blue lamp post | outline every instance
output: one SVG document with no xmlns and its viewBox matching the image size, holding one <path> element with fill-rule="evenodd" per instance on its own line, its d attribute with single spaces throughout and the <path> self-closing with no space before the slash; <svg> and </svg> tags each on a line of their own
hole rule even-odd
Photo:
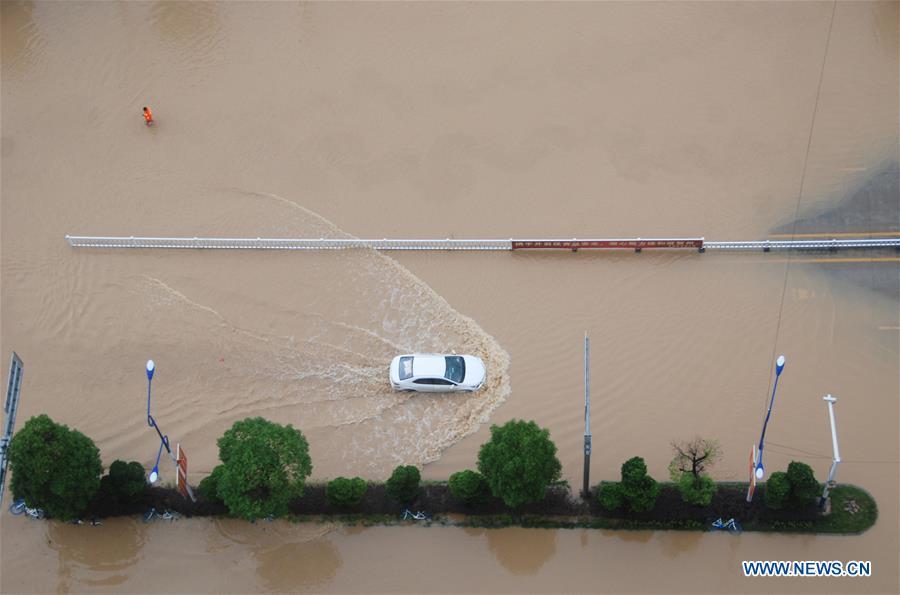
<svg viewBox="0 0 900 595">
<path fill-rule="evenodd" d="M 151 484 L 156 482 L 159 476 L 159 472 L 158 467 L 163 447 L 164 447 L 172 459 L 176 460 L 171 451 L 169 444 L 168 437 L 161 432 L 155 420 L 152 416 L 150 412 L 151 392 L 152 380 L 155 370 L 155 364 L 153 360 L 148 360 L 146 366 L 146 372 L 148 380 L 147 403 L 147 424 L 155 429 L 160 439 L 160 445 L 154 467 L 149 475 L 148 479 Z"/>
<path fill-rule="evenodd" d="M 148 380 L 147 403 L 147 415 L 148 425 L 153 425 L 152 420 L 150 413 L 150 409 L 151 389 L 152 381 L 155 369 L 155 364 L 152 359 L 147 361 L 146 366 L 146 372 Z"/>
<path fill-rule="evenodd" d="M 160 459 L 163 446 L 163 443 L 161 442 L 155 464 L 148 478 L 150 483 L 152 484 L 156 482 L 159 476 L 158 466 Z"/>
<path fill-rule="evenodd" d="M 780 355 L 776 361 L 776 375 L 772 393 L 769 405 L 759 441 L 757 459 L 754 472 L 757 480 L 762 480 L 765 474 L 763 462 L 763 457 L 764 439 L 767 426 L 772 411 L 779 378 L 785 366 L 785 355 Z"/>
</svg>

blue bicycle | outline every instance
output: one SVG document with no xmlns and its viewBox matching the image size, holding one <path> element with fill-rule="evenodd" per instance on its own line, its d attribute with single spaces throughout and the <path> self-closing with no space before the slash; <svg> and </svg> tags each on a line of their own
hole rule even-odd
<svg viewBox="0 0 900 595">
<path fill-rule="evenodd" d="M 31 508 L 27 506 L 24 499 L 19 499 L 10 504 L 9 510 L 12 514 L 17 516 L 25 514 L 31 518 L 37 519 L 41 519 L 45 518 L 45 514 L 43 510 L 38 508 Z"/>
<path fill-rule="evenodd" d="M 741 531 L 741 526 L 733 517 L 727 521 L 723 521 L 720 517 L 717 520 L 712 523 L 711 527 L 715 530 L 726 530 L 733 533 L 737 533 Z"/>
</svg>

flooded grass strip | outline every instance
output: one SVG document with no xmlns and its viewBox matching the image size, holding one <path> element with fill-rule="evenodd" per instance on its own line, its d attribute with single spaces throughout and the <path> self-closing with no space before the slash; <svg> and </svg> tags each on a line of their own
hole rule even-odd
<svg viewBox="0 0 900 595">
<path fill-rule="evenodd" d="M 369 482 L 364 499 L 351 510 L 338 510 L 329 503 L 325 495 L 325 484 L 307 484 L 303 497 L 292 501 L 288 520 L 300 523 L 339 523 L 349 526 L 450 526 L 484 528 L 519 528 L 694 531 L 710 531 L 716 519 L 735 519 L 743 531 L 759 532 L 858 535 L 871 528 L 877 520 L 878 509 L 874 498 L 862 488 L 847 484 L 837 486 L 831 492 L 831 511 L 827 514 L 820 513 L 815 501 L 801 509 L 770 510 L 763 503 L 764 486 L 759 486 L 753 502 L 746 503 L 747 483 L 721 482 L 710 506 L 696 506 L 684 503 L 675 484 L 663 483 L 655 508 L 647 513 L 605 512 L 593 497 L 588 502 L 574 495 L 564 482 L 548 487 L 545 499 L 512 510 L 494 498 L 477 507 L 466 506 L 453 498 L 446 482 L 424 482 L 418 496 L 413 502 L 402 505 L 388 498 L 384 483 Z M 191 504 L 170 488 L 151 488 L 147 494 L 146 505 L 161 510 L 170 510 L 186 516 L 228 516 L 222 504 L 201 500 Z M 425 511 L 428 517 L 417 521 L 409 515 L 404 519 L 403 511 Z M 108 516 L 134 514 L 134 510 L 108 511 Z"/>
</svg>

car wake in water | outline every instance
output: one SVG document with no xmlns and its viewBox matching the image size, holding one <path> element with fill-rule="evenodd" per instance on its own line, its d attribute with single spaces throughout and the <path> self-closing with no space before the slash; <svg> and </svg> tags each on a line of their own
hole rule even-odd
<svg viewBox="0 0 900 595">
<path fill-rule="evenodd" d="M 420 464 L 437 459 L 442 451 L 481 426 L 509 393 L 508 354 L 475 321 L 458 312 L 416 276 L 387 256 L 367 249 L 331 253 L 222 255 L 169 253 L 148 272 L 130 277 L 129 290 L 139 295 L 147 357 L 154 357 L 160 369 L 153 387 L 169 429 L 190 447 L 197 471 L 209 471 L 217 462 L 215 440 L 237 419 L 257 415 L 302 429 L 309 440 L 316 477 L 357 474 L 378 478 L 399 464 Z M 437 395 L 394 392 L 388 380 L 388 366 L 397 353 L 423 353 L 439 351 L 473 354 L 490 372 L 476 394 Z M 349 237 L 328 222 L 282 197 L 237 191 L 229 198 L 256 201 L 277 224 L 264 231 L 286 235 Z M 201 266 L 187 268 L 183 259 L 203 261 Z M 112 441 L 132 442 L 124 433 Z"/>
</svg>

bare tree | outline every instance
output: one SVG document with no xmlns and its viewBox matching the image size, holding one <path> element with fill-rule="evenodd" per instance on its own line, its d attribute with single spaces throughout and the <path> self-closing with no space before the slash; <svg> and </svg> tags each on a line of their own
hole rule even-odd
<svg viewBox="0 0 900 595">
<path fill-rule="evenodd" d="M 698 436 L 689 441 L 675 441 L 671 443 L 675 456 L 669 466 L 670 475 L 673 481 L 678 482 L 681 477 L 687 474 L 692 475 L 695 482 L 704 476 L 721 455 L 721 449 L 717 440 L 711 439 L 705 439 Z"/>
</svg>

